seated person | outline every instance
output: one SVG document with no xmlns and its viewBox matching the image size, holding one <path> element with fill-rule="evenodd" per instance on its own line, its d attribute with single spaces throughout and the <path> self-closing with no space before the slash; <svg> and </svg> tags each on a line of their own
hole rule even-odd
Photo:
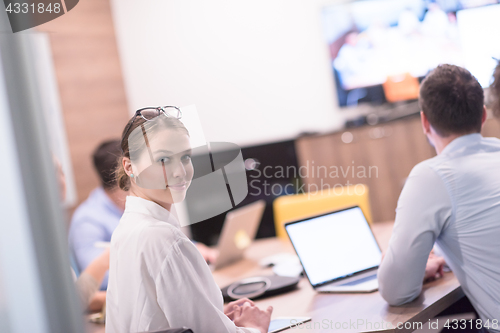
<svg viewBox="0 0 500 333">
<path fill-rule="evenodd" d="M 174 327 L 190 327 L 194 332 L 233 333 L 267 333 L 273 307 L 261 310 L 248 300 L 240 300 L 223 308 L 223 297 L 204 258 L 190 240 L 181 232 L 179 223 L 172 212 L 173 204 L 182 202 L 193 179 L 194 169 L 191 159 L 190 133 L 180 120 L 180 112 L 167 113 L 165 109 L 179 110 L 174 107 L 142 109 L 129 121 L 124 131 L 121 145 L 123 153 L 117 175 L 117 182 L 123 190 L 129 191 L 125 211 L 111 240 L 110 275 L 106 304 L 106 332 L 152 332 Z"/>
<path fill-rule="evenodd" d="M 93 155 L 93 164 L 100 178 L 101 186 L 93 190 L 88 197 L 75 211 L 72 218 L 69 233 L 69 242 L 71 253 L 74 257 L 77 267 L 80 272 L 87 268 L 87 266 L 103 252 L 103 249 L 95 246 L 96 241 L 109 242 L 112 234 L 116 228 L 123 213 L 125 206 L 125 199 L 127 193 L 116 186 L 114 172 L 118 164 L 116 159 L 121 155 L 120 144 L 119 140 L 111 140 L 102 143 L 98 146 Z M 107 289 L 107 273 L 101 285 L 102 290 Z"/>
<path fill-rule="evenodd" d="M 76 279 L 75 283 L 78 295 L 83 309 L 93 312 L 102 311 L 106 298 L 106 291 L 99 291 L 99 287 L 106 274 L 109 269 L 109 259 L 110 251 L 108 247 L 97 258 L 93 260 L 81 274 Z"/>
<path fill-rule="evenodd" d="M 75 272 L 71 269 L 74 276 L 76 291 L 83 309 L 92 312 L 100 311 L 105 303 L 106 295 L 106 291 L 99 291 L 99 287 L 109 268 L 109 256 L 110 252 L 108 248 L 88 265 L 88 266 L 77 278 Z M 58 182 L 61 201 L 64 201 L 66 197 L 66 180 L 60 163 L 54 155 L 53 160 L 56 170 L 56 175 Z"/>
<path fill-rule="evenodd" d="M 394 228 L 388 249 L 379 268 L 378 276 L 380 293 L 389 304 L 396 306 L 412 301 L 419 296 L 425 276 L 433 276 L 441 269 L 443 262 L 436 262 L 435 258 L 427 259 L 436 241 L 446 261 L 460 282 L 464 292 L 484 322 L 489 321 L 490 331 L 496 332 L 499 327 L 491 324 L 500 319 L 500 140 L 495 138 L 485 138 L 479 133 L 486 119 L 483 90 L 477 80 L 465 69 L 450 65 L 440 65 L 429 74 L 421 84 L 419 99 L 423 131 L 436 150 L 437 156 L 420 163 L 413 168 L 399 197 Z"/>
</svg>

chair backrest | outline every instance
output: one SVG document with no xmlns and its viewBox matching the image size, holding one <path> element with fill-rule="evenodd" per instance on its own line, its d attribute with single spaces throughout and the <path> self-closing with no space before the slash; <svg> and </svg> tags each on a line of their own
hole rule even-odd
<svg viewBox="0 0 500 333">
<path fill-rule="evenodd" d="M 417 99 L 419 95 L 419 84 L 418 79 L 412 76 L 408 73 L 394 76 L 389 76 L 386 81 L 383 85 L 383 89 L 388 102 L 393 102 L 404 101 L 413 99 Z"/>
<path fill-rule="evenodd" d="M 291 221 L 302 219 L 335 210 L 357 205 L 361 208 L 367 219 L 371 225 L 372 219 L 368 194 L 368 187 L 362 184 L 341 187 L 336 187 L 326 191 L 319 191 L 315 193 L 304 193 L 292 195 L 282 196 L 274 200 L 273 206 L 276 234 L 280 239 L 288 239 L 284 224 Z"/>
</svg>

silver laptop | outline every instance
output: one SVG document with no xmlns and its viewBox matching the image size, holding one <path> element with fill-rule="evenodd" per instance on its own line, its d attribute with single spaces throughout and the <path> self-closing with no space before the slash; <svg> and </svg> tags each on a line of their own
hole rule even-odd
<svg viewBox="0 0 500 333">
<path fill-rule="evenodd" d="M 378 290 L 377 270 L 381 260 L 382 253 L 367 221 L 360 207 L 357 206 L 293 222 L 287 223 L 285 228 L 299 258 L 310 283 L 315 290 L 322 293 L 335 292 L 372 292 Z"/>
<path fill-rule="evenodd" d="M 253 241 L 257 232 L 266 205 L 264 200 L 260 200 L 227 213 L 218 243 L 217 247 L 219 255 L 216 261 L 211 268 L 215 270 L 221 268 L 241 259 L 246 249 Z"/>
</svg>

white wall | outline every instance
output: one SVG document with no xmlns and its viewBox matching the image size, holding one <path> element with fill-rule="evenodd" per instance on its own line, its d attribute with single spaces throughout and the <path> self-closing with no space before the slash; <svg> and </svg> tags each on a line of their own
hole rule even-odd
<svg viewBox="0 0 500 333">
<path fill-rule="evenodd" d="M 303 131 L 330 131 L 341 126 L 341 118 L 337 105 L 327 46 L 323 39 L 320 18 L 321 0 L 258 0 L 248 1 L 226 0 L 112 0 L 112 8 L 128 99 L 131 113 L 142 106 L 171 105 L 183 106 L 195 104 L 202 120 L 206 138 L 211 141 L 230 141 L 242 145 L 262 143 L 292 138 Z"/>
</svg>

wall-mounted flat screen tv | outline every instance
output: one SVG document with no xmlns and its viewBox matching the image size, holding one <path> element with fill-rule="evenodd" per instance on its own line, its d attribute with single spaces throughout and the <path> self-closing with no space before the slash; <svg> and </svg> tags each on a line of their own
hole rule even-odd
<svg viewBox="0 0 500 333">
<path fill-rule="evenodd" d="M 339 106 L 355 106 L 361 103 L 384 104 L 418 99 L 419 84 L 428 72 L 439 64 L 448 63 L 465 67 L 474 74 L 484 88 L 490 85 L 492 73 L 500 56 L 500 0 L 364 0 L 326 6 L 322 11 L 322 20 L 323 30 L 329 49 L 332 73 L 334 77 Z"/>
</svg>

